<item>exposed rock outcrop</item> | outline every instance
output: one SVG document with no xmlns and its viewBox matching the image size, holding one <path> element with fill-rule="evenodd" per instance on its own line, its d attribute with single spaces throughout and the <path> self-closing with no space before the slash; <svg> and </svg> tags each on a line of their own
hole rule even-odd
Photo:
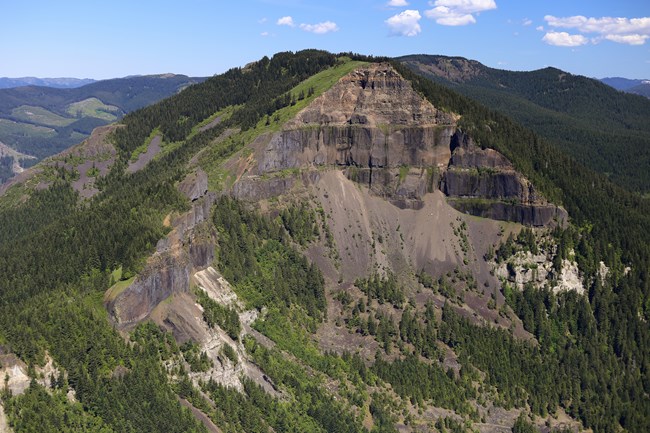
<svg viewBox="0 0 650 433">
<path fill-rule="evenodd" d="M 563 208 L 550 204 L 539 194 L 531 183 L 498 151 L 491 149 L 482 149 L 473 143 L 472 138 L 458 130 L 452 138 L 450 143 L 452 154 L 441 185 L 442 190 L 450 199 L 450 204 L 460 211 L 488 218 L 517 222 L 527 225 L 538 226 L 546 226 L 554 224 L 564 225 L 569 217 Z"/>
<path fill-rule="evenodd" d="M 455 128 L 448 125 L 429 125 L 400 127 L 392 125 L 374 125 L 369 123 L 360 125 L 330 125 L 326 123 L 282 132 L 272 138 L 259 164 L 259 172 L 264 173 L 313 165 L 338 165 L 371 168 L 394 168 L 406 165 L 419 167 L 444 166 L 449 159 L 449 139 Z"/>
<path fill-rule="evenodd" d="M 296 178 L 291 171 L 322 166 L 343 167 L 348 178 L 366 186 L 373 192 L 401 208 L 421 209 L 423 195 L 439 187 L 449 197 L 451 205 L 464 213 L 536 226 L 566 223 L 567 215 L 564 209 L 548 203 L 525 177 L 519 173 L 505 156 L 493 149 L 482 149 L 475 145 L 470 136 L 457 129 L 458 116 L 440 111 L 414 91 L 410 82 L 406 81 L 388 64 L 374 64 L 362 67 L 344 77 L 330 89 L 321 95 L 283 126 L 283 131 L 261 139 L 252 147 L 257 149 L 250 172 L 239 177 L 232 190 L 233 195 L 241 199 L 256 201 L 284 194 L 293 187 Z"/>
<path fill-rule="evenodd" d="M 541 249 L 537 254 L 533 254 L 529 251 L 519 251 L 495 268 L 495 275 L 503 281 L 507 281 L 519 290 L 523 290 L 526 285 L 530 284 L 534 287 L 540 289 L 547 286 L 555 293 L 572 290 L 583 295 L 585 291 L 582 281 L 582 276 L 575 260 L 563 259 L 559 273 L 553 267 L 553 257 L 557 246 L 553 245 L 551 249 Z M 547 244 L 547 242 L 540 242 L 539 245 Z M 568 255 L 573 258 L 573 251 Z"/>
<path fill-rule="evenodd" d="M 5 385 L 5 379 L 8 390 L 14 395 L 20 395 L 24 393 L 29 386 L 32 379 L 28 376 L 29 368 L 23 361 L 14 354 L 5 350 L 1 345 L 0 348 L 0 370 L 1 390 Z M 58 377 L 60 373 L 58 368 L 55 367 L 52 358 L 46 353 L 45 366 L 35 366 L 36 382 L 46 388 L 50 388 L 50 375 Z"/>
<path fill-rule="evenodd" d="M 405 80 L 388 64 L 372 64 L 359 69 L 344 77 L 329 90 L 317 98 L 293 119 L 284 125 L 284 130 L 272 138 L 259 160 L 258 172 L 263 173 L 312 165 L 340 165 L 367 168 L 395 168 L 405 165 L 421 167 L 446 165 L 450 155 L 449 140 L 455 129 L 455 117 L 439 110 L 415 92 L 409 82 Z"/>
<path fill-rule="evenodd" d="M 288 191 L 295 184 L 295 178 L 288 176 L 286 177 L 282 176 L 269 178 L 251 176 L 243 178 L 234 185 L 232 191 L 233 196 L 241 200 L 256 201 L 278 196 Z"/>
<path fill-rule="evenodd" d="M 202 169 L 198 168 L 187 176 L 178 186 L 179 191 L 185 195 L 189 200 L 193 202 L 204 196 L 208 190 L 208 178 L 206 173 Z"/>
<path fill-rule="evenodd" d="M 175 218 L 172 223 L 173 229 L 167 236 L 158 242 L 155 254 L 149 258 L 144 270 L 138 274 L 133 283 L 113 298 L 109 297 L 107 304 L 108 309 L 119 324 L 127 326 L 147 318 L 159 303 L 175 294 L 189 293 L 191 271 L 205 268 L 211 264 L 214 259 L 215 234 L 208 222 L 211 209 L 217 196 L 213 193 L 208 194 L 192 203 L 191 210 Z"/>
<path fill-rule="evenodd" d="M 109 303 L 108 309 L 120 324 L 132 324 L 144 319 L 161 302 L 174 293 L 185 293 L 189 291 L 189 283 L 191 268 L 191 261 L 187 253 L 181 249 L 157 254 L 150 258 L 145 268 L 128 288 Z"/>
</svg>

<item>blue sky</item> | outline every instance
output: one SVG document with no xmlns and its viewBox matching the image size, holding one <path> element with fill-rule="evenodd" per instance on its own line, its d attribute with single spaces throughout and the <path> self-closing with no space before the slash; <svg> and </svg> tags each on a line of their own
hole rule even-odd
<svg viewBox="0 0 650 433">
<path fill-rule="evenodd" d="M 461 56 L 477 60 L 491 67 L 514 70 L 532 70 L 551 65 L 572 73 L 595 77 L 616 76 L 650 79 L 650 2 L 646 0 L 558 0 L 542 1 L 520 0 L 322 0 L 185 0 L 181 1 L 117 0 L 109 1 L 79 0 L 6 0 L 0 7 L 0 76 L 83 77 L 99 79 L 131 75 L 171 72 L 197 76 L 212 75 L 280 51 L 316 48 L 337 52 L 350 51 L 368 54 L 394 56 L 419 53 Z"/>
</svg>

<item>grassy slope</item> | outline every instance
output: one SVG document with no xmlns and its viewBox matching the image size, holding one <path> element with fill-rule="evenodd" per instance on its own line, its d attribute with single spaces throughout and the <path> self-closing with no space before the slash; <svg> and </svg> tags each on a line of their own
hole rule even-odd
<svg viewBox="0 0 650 433">
<path fill-rule="evenodd" d="M 66 110 L 69 115 L 77 117 L 93 117 L 102 119 L 108 122 L 115 121 L 120 113 L 120 108 L 112 105 L 105 104 L 100 100 L 95 97 L 76 102 L 69 105 Z"/>
<path fill-rule="evenodd" d="M 12 115 L 19 120 L 23 120 L 29 123 L 33 123 L 41 125 L 56 127 L 57 126 L 65 126 L 75 121 L 72 119 L 66 118 L 44 108 L 44 107 L 23 105 L 12 110 Z"/>
</svg>

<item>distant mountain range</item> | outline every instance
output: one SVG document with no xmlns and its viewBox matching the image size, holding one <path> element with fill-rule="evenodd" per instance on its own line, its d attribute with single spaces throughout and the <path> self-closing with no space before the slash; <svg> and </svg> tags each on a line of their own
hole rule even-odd
<svg viewBox="0 0 650 433">
<path fill-rule="evenodd" d="M 491 109 L 500 112 L 524 125 L 555 144 L 585 165 L 608 176 L 613 181 L 630 190 L 645 192 L 650 191 L 650 121 L 650 103 L 648 99 L 618 91 L 598 80 L 576 75 L 551 67 L 529 72 L 516 72 L 490 68 L 476 61 L 458 57 L 423 55 L 402 56 L 399 60 L 417 73 L 480 102 Z"/>
<path fill-rule="evenodd" d="M 630 79 L 618 77 L 608 77 L 606 78 L 600 79 L 600 81 L 618 90 L 623 91 L 627 93 L 631 93 L 641 95 L 650 98 L 650 80 L 646 79 Z"/>
<path fill-rule="evenodd" d="M 73 88 L 60 88 L 40 86 L 29 86 L 0 89 L 0 141 L 17 151 L 36 158 L 22 160 L 21 165 L 31 165 L 46 157 L 53 155 L 83 140 L 97 127 L 116 121 L 129 112 L 154 103 L 164 98 L 172 95 L 192 84 L 202 82 L 206 78 L 194 78 L 183 75 L 163 74 L 164 75 L 137 76 L 99 81 Z M 9 166 L 18 167 L 6 156 L 0 163 L 4 168 L 0 167 L 0 183 L 4 182 L 10 174 Z M 74 79 L 51 79 L 61 83 Z"/>
<path fill-rule="evenodd" d="M 27 86 L 40 86 L 58 88 L 75 88 L 96 82 L 96 80 L 87 78 L 82 79 L 76 78 L 48 78 L 26 77 L 13 78 L 5 77 L 0 77 L 0 89 Z"/>
</svg>

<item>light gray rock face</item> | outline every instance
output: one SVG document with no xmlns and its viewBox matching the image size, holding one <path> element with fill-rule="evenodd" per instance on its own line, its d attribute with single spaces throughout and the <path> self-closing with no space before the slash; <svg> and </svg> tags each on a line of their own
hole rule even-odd
<svg viewBox="0 0 650 433">
<path fill-rule="evenodd" d="M 150 258 L 144 270 L 139 274 L 131 285 L 108 304 L 108 309 L 120 324 L 130 324 L 138 322 L 146 318 L 157 305 L 174 293 L 189 293 L 189 286 L 191 267 L 191 259 L 183 249 L 156 254 Z"/>
</svg>

